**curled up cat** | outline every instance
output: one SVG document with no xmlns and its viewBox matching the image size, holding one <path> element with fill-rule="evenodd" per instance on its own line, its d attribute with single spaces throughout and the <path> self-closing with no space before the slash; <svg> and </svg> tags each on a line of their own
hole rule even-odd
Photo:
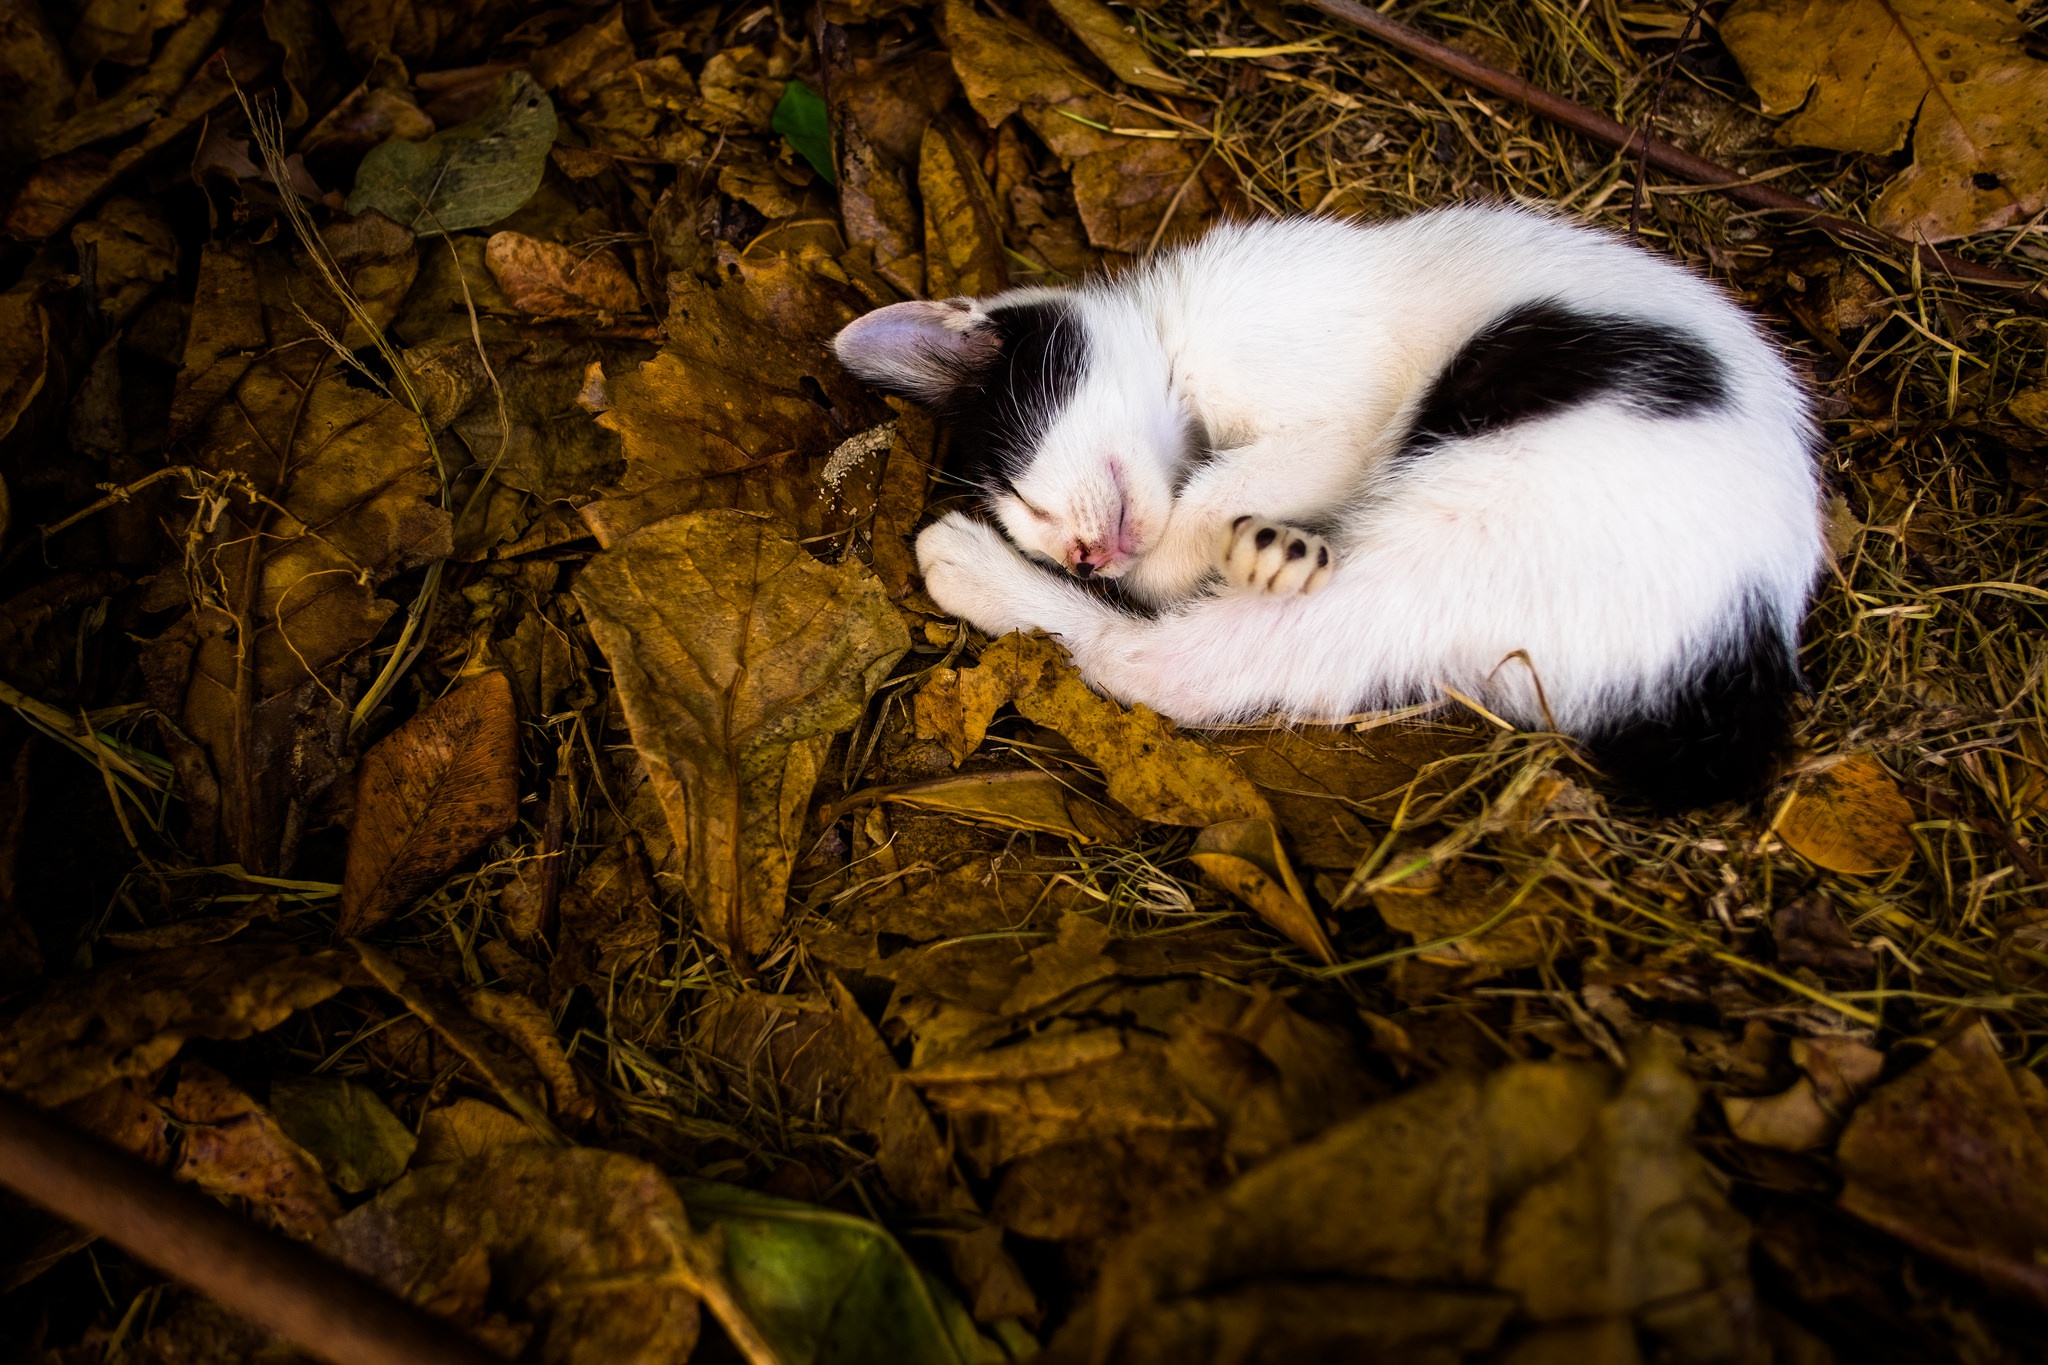
<svg viewBox="0 0 2048 1365">
<path fill-rule="evenodd" d="M 1751 793 L 1767 776 L 1799 687 L 1798 630 L 1824 553 L 1815 434 L 1806 396 L 1784 358 L 1734 301 L 1675 262 L 1597 230 L 1521 209 L 1466 206 L 1373 226 L 1309 218 L 1228 224 L 1107 281 L 881 308 L 851 323 L 834 341 L 843 365 L 875 386 L 935 408 L 954 428 L 948 468 L 977 487 L 994 524 L 953 511 L 919 534 L 918 564 L 934 602 L 990 634 L 1041 628 L 1059 638 L 1094 687 L 1187 724 L 1330 719 L 1457 694 L 1517 724 L 1574 735 L 1603 767 L 1667 809 Z"/>
</svg>

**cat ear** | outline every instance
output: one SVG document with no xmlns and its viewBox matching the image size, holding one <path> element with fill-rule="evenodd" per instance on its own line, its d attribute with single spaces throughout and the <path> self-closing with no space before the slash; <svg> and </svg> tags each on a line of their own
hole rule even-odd
<svg viewBox="0 0 2048 1365">
<path fill-rule="evenodd" d="M 891 305 L 862 316 L 837 334 L 832 345 L 839 360 L 849 372 L 877 387 L 931 407 L 945 407 L 961 390 L 976 386 L 1001 351 L 1001 340 L 994 323 L 976 302 L 964 298 L 941 301 L 914 301 Z"/>
</svg>

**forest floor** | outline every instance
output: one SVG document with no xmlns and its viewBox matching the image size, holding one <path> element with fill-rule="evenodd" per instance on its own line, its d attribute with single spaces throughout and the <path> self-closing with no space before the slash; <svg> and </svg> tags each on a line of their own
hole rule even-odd
<svg viewBox="0 0 2048 1365">
<path fill-rule="evenodd" d="M 2041 1361 L 2048 1352 L 2048 783 L 2048 319 L 2042 297 L 1672 180 L 1307 8 L 1260 0 L 891 0 L 538 8 L 497 0 L 45 0 L 0 20 L 0 510 L 0 1087 L 372 1275 L 511 1358 L 534 1362 L 1228 1362 Z M 839 371 L 827 340 L 871 307 L 1112 273 L 1225 217 L 1313 212 L 1376 219 L 1471 199 L 1539 204 L 1633 236 L 1725 284 L 1810 376 L 1824 426 L 1830 560 L 1807 629 L 1795 748 L 1764 798 L 1663 820 L 1641 813 L 1568 742 L 1450 704 L 1317 727 L 1189 732 L 1091 693 L 1045 638 L 981 639 L 922 594 L 909 537 L 948 498 L 943 429 Z M 1915 0 L 1394 0 L 1385 13 L 1499 70 L 1841 215 L 2031 281 L 2048 280 L 2047 8 Z M 121 1250 L 0 1194 L 0 1362 L 231 1362 L 306 1358 Z"/>
</svg>

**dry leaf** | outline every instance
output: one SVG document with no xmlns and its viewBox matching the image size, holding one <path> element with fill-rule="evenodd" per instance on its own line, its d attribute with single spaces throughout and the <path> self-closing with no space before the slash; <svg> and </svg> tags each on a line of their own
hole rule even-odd
<svg viewBox="0 0 2048 1365">
<path fill-rule="evenodd" d="M 1327 966 L 1338 959 L 1286 856 L 1272 820 L 1248 819 L 1221 823 L 1202 830 L 1190 853 L 1191 860 L 1234 897 L 1246 904 L 1268 924 Z"/>
<path fill-rule="evenodd" d="M 276 1026 L 294 1012 L 330 998 L 353 973 L 347 957 L 335 951 L 304 955 L 292 947 L 270 944 L 223 944 L 161 951 L 61 979 L 0 1026 L 0 1085 L 46 1108 L 66 1103 L 118 1080 L 151 1074 L 167 1064 L 188 1038 L 240 1039 Z"/>
<path fill-rule="evenodd" d="M 1305 726 L 1219 736 L 1217 744 L 1258 785 L 1272 805 L 1296 855 L 1306 867 L 1350 872 L 1377 840 L 1369 826 L 1389 821 L 1412 786 L 1419 801 L 1448 786 L 1452 774 L 1441 771 L 1422 777 L 1429 764 L 1483 747 L 1488 737 L 1476 728 L 1388 725 L 1361 734 L 1340 728 Z"/>
<path fill-rule="evenodd" d="M 1075 826 L 1068 809 L 1066 788 L 1052 775 L 1034 770 L 1013 772 L 968 774 L 890 788 L 878 794 L 881 800 L 1020 830 L 1051 833 L 1084 845 L 1094 841 Z"/>
<path fill-rule="evenodd" d="M 1147 89 L 1170 94 L 1184 93 L 1187 88 L 1184 82 L 1162 70 L 1137 37 L 1136 30 L 1100 0 L 1051 0 L 1051 5 L 1072 32 L 1123 81 Z"/>
<path fill-rule="evenodd" d="M 420 892 L 517 823 L 519 800 L 517 722 L 508 678 L 494 671 L 462 686 L 425 709 L 369 750 L 360 767 L 338 932 L 346 938 L 361 934 L 408 908 Z"/>
<path fill-rule="evenodd" d="M 1791 966 L 1806 966 L 1820 971 L 1865 972 L 1875 965 L 1875 955 L 1855 942 L 1825 892 L 1814 890 L 1773 912 L 1771 927 L 1781 963 Z"/>
<path fill-rule="evenodd" d="M 1779 816 L 1773 830 L 1794 851 L 1821 868 L 1854 875 L 1876 875 L 1902 868 L 1911 860 L 1915 847 L 1910 829 L 1915 815 L 1891 777 L 1872 755 L 1860 752 L 1845 759 L 1800 788 Z"/>
<path fill-rule="evenodd" d="M 1888 185 L 1871 212 L 1874 223 L 1909 240 L 1939 242 L 2024 221 L 2048 202 L 2048 128 L 2038 114 L 2048 103 L 2048 64 L 2025 52 L 2026 25 L 2011 0 L 1740 0 L 1721 20 L 1720 31 L 1769 112 L 1800 110 L 1778 132 L 1780 142 L 1883 154 L 1895 151 L 1912 135 L 1914 163 Z"/>
<path fill-rule="evenodd" d="M 521 1356 L 542 1365 L 670 1365 L 688 1358 L 697 1339 L 700 1314 L 685 1272 L 684 1248 L 692 1235 L 681 1199 L 658 1168 L 630 1156 L 596 1150 L 511 1146 L 474 1159 L 423 1166 L 336 1223 L 329 1247 L 343 1259 L 398 1292 L 472 1322 L 484 1314 L 486 1303 L 534 1326 L 538 1340 Z"/>
<path fill-rule="evenodd" d="M 927 285 L 922 249 L 924 225 L 902 168 L 872 143 L 857 121 L 849 117 L 839 127 L 840 167 L 839 196 L 841 218 L 850 245 L 866 247 L 872 254 L 875 272 L 909 297 L 923 297 Z"/>
<path fill-rule="evenodd" d="M 1855 1112 L 1836 1149 L 1845 1184 L 1839 1201 L 1845 1210 L 1925 1253 L 1980 1278 L 1998 1290 L 2048 1307 L 2048 1140 L 2034 1122 L 1986 1027 L 1978 1022 L 1960 1032 L 1907 1073 L 1878 1088 Z"/>
<path fill-rule="evenodd" d="M 493 233 L 486 243 L 485 260 L 490 273 L 515 309 L 537 315 L 568 317 L 640 312 L 644 304 L 637 285 L 609 250 L 602 248 L 582 250 L 508 231 Z"/>
<path fill-rule="evenodd" d="M 618 487 L 581 510 L 592 531 L 607 545 L 666 515 L 715 507 L 736 507 L 781 517 L 811 536 L 825 530 L 827 494 L 819 478 L 823 462 L 849 431 L 866 430 L 887 416 L 887 409 L 840 368 L 829 352 L 828 339 L 869 305 L 845 280 L 786 257 L 733 256 L 722 254 L 712 279 L 678 271 L 669 277 L 668 343 L 656 356 L 610 383 L 610 408 L 597 420 L 621 438 L 626 466 Z"/>
<path fill-rule="evenodd" d="M 334 1185 L 346 1193 L 357 1194 L 382 1188 L 403 1173 L 418 1144 L 413 1135 L 374 1092 L 344 1077 L 324 1075 L 278 1079 L 270 1086 L 270 1109 L 278 1125 L 291 1140 L 313 1155 Z"/>
<path fill-rule="evenodd" d="M 919 159 L 918 188 L 923 204 L 923 237 L 927 291 L 934 297 L 985 296 L 1000 292 L 1009 283 L 999 230 L 992 209 L 992 194 L 977 162 L 948 121 L 938 120 L 926 129 Z"/>
<path fill-rule="evenodd" d="M 212 1194 L 244 1198 L 280 1230 L 303 1240 L 318 1238 L 341 1214 L 340 1204 L 328 1186 L 317 1160 L 285 1134 L 273 1117 L 219 1073 L 195 1062 L 182 1063 L 177 1087 L 163 1108 L 181 1124 L 178 1158 L 170 1173 Z"/>
<path fill-rule="evenodd" d="M 780 522 L 742 512 L 710 511 L 669 519 L 616 542 L 584 569 L 574 590 L 618 686 L 628 723 L 685 861 L 684 884 L 704 929 L 742 959 L 767 948 L 783 919 L 786 888 L 805 810 L 831 735 L 856 723 L 869 696 L 910 644 L 901 619 L 873 577 L 856 562 L 828 567 L 811 558 Z"/>
</svg>

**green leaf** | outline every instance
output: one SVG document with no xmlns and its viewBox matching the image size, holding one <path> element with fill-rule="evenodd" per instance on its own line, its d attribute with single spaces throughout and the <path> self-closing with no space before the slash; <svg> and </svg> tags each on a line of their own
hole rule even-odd
<svg viewBox="0 0 2048 1365">
<path fill-rule="evenodd" d="M 490 106 L 480 117 L 417 142 L 394 138 L 373 149 L 363 160 L 346 207 L 352 215 L 373 209 L 424 237 L 497 223 L 521 207 L 538 189 L 558 123 L 549 97 L 522 71 L 508 74 Z"/>
<path fill-rule="evenodd" d="M 829 117 L 826 104 L 819 94 L 800 81 L 792 80 L 787 85 L 773 113 L 772 127 L 788 141 L 828 183 L 837 186 L 837 172 L 832 160 Z"/>
<path fill-rule="evenodd" d="M 348 1194 L 383 1188 L 404 1173 L 418 1141 L 377 1094 L 345 1078 L 328 1075 L 277 1080 L 271 1087 L 270 1110 L 285 1134 L 316 1157 L 330 1180 Z"/>
<path fill-rule="evenodd" d="M 960 1302 L 942 1285 L 928 1278 L 884 1229 L 864 1219 L 715 1182 L 687 1179 L 677 1181 L 694 1227 L 722 1229 L 726 1248 L 726 1271 L 751 1318 L 787 1365 L 1002 1365 L 1019 1356 L 981 1334 Z M 1002 1334 L 1027 1349 L 1034 1345 L 1020 1329 Z"/>
</svg>

